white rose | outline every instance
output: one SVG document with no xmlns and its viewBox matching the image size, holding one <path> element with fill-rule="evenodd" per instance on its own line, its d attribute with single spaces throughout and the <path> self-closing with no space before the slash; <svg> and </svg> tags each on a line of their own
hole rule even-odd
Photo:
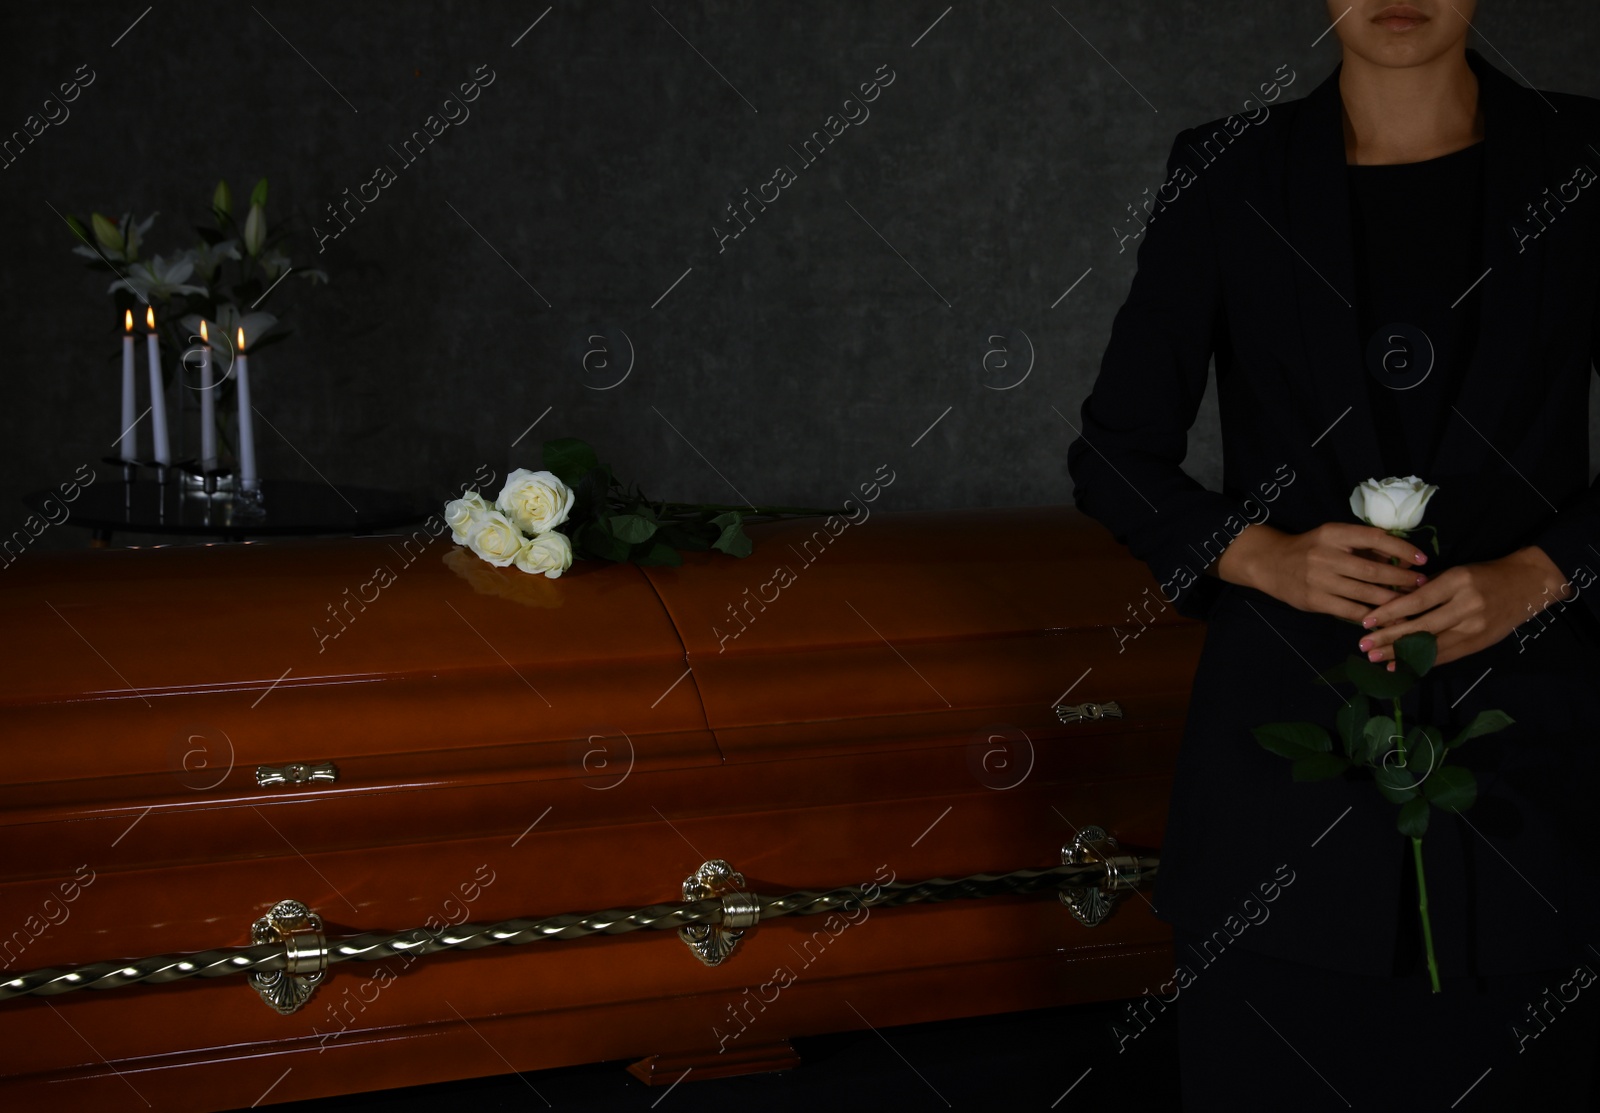
<svg viewBox="0 0 1600 1113">
<path fill-rule="evenodd" d="M 514 561 L 525 544 L 524 537 L 515 525 L 500 513 L 490 510 L 485 513 L 472 524 L 467 539 L 467 545 L 475 554 L 496 567 L 505 567 Z"/>
<path fill-rule="evenodd" d="M 516 566 L 523 572 L 534 574 L 542 573 L 549 578 L 557 578 L 572 564 L 573 556 L 569 539 L 561 532 L 552 530 L 541 534 L 527 541 L 515 559 Z"/>
<path fill-rule="evenodd" d="M 550 472 L 518 469 L 510 474 L 494 505 L 525 532 L 531 535 L 542 534 L 567 521 L 574 497 L 573 490 Z"/>
<path fill-rule="evenodd" d="M 1390 531 L 1408 531 L 1416 528 L 1422 520 L 1427 504 L 1439 487 L 1425 483 L 1415 475 L 1403 478 L 1390 477 L 1382 480 L 1370 479 L 1357 486 L 1351 494 L 1351 506 L 1358 518 L 1371 525 Z"/>
<path fill-rule="evenodd" d="M 452 530 L 452 539 L 455 544 L 466 545 L 473 525 L 480 519 L 490 512 L 490 506 L 477 491 L 468 491 L 460 498 L 447 503 L 444 512 L 445 520 Z"/>
</svg>

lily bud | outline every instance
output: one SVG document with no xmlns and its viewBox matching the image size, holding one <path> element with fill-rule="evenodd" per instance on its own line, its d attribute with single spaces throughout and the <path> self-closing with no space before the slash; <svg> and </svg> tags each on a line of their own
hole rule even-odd
<svg viewBox="0 0 1600 1113">
<path fill-rule="evenodd" d="M 132 262 L 137 260 L 141 236 L 139 222 L 130 215 L 125 213 L 122 226 L 126 228 L 124 254 L 127 261 Z"/>
<path fill-rule="evenodd" d="M 217 185 L 212 198 L 212 207 L 217 216 L 220 224 L 223 217 L 231 215 L 232 198 L 230 188 L 225 180 L 221 180 Z"/>
<path fill-rule="evenodd" d="M 263 178 L 258 181 L 253 190 L 251 196 L 251 202 L 252 206 L 264 207 L 267 200 L 267 191 L 268 187 L 266 178 Z"/>
<path fill-rule="evenodd" d="M 247 216 L 244 228 L 244 245 L 248 254 L 253 257 L 258 255 L 266 239 L 266 225 L 263 207 L 253 203 Z"/>
<path fill-rule="evenodd" d="M 96 239 L 105 250 L 120 257 L 124 253 L 125 245 L 123 237 L 117 226 L 109 218 L 95 212 L 92 216 L 92 224 Z"/>
</svg>

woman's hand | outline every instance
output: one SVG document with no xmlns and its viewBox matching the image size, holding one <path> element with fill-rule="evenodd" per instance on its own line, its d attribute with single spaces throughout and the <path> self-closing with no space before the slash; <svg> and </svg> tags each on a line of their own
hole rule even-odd
<svg viewBox="0 0 1600 1113">
<path fill-rule="evenodd" d="M 1395 602 L 1427 581 L 1415 568 L 1427 559 L 1414 545 L 1379 528 L 1361 524 L 1332 522 L 1299 534 L 1289 534 L 1262 523 L 1248 525 L 1227 547 L 1213 567 L 1220 579 L 1256 588 L 1300 610 L 1331 614 L 1359 624 L 1375 607 Z M 1398 567 L 1387 562 L 1392 556 L 1403 561 Z"/>
<path fill-rule="evenodd" d="M 1437 641 L 1436 664 L 1444 664 L 1496 644 L 1510 634 L 1514 628 L 1562 597 L 1567 583 L 1559 569 L 1541 548 L 1532 545 L 1498 559 L 1452 567 L 1411 593 L 1375 607 L 1362 621 L 1372 632 L 1360 639 L 1359 648 L 1373 662 L 1389 661 L 1389 670 L 1394 671 L 1394 642 L 1407 634 L 1424 631 L 1434 634 Z"/>
</svg>

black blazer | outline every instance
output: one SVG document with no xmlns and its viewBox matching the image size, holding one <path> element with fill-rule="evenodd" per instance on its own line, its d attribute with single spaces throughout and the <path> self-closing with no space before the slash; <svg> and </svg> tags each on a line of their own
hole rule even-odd
<svg viewBox="0 0 1600 1113">
<path fill-rule="evenodd" d="M 1414 894 L 1402 898 L 1412 859 L 1389 805 L 1362 772 L 1323 782 L 1293 783 L 1288 761 L 1259 747 L 1249 728 L 1273 720 L 1310 720 L 1329 725 L 1348 690 L 1316 680 L 1316 673 L 1356 651 L 1360 628 L 1201 573 L 1250 521 L 1297 533 L 1330 521 L 1355 521 L 1348 498 L 1359 481 L 1385 475 L 1371 417 L 1354 298 L 1352 230 L 1337 69 L 1305 98 L 1180 132 L 1140 238 L 1137 269 L 1067 456 L 1076 502 L 1154 572 L 1167 605 L 1208 624 L 1179 755 L 1154 903 L 1161 918 L 1228 944 L 1353 972 L 1389 973 L 1399 931 L 1417 933 Z M 1589 483 L 1587 408 L 1600 286 L 1600 100 L 1524 89 L 1469 50 L 1485 120 L 1484 264 L 1477 343 L 1436 455 L 1420 474 L 1439 488 L 1424 519 L 1439 528 L 1440 556 L 1424 544 L 1429 574 L 1539 544 L 1580 592 L 1579 600 L 1528 623 L 1498 645 L 1435 669 L 1405 700 L 1405 721 L 1434 723 L 1449 737 L 1481 709 L 1502 708 L 1517 722 L 1454 752 L 1479 777 L 1479 801 L 1458 817 L 1434 811 L 1424 848 L 1434 933 L 1443 974 L 1510 973 L 1595 957 L 1582 946 L 1600 943 L 1600 846 L 1590 822 L 1600 767 L 1600 487 Z M 1179 467 L 1214 357 L 1224 452 L 1222 491 L 1206 490 Z M 1268 905 L 1262 893 L 1292 875 Z M 1138 641 L 1118 640 L 1119 651 L 1138 653 Z"/>
</svg>

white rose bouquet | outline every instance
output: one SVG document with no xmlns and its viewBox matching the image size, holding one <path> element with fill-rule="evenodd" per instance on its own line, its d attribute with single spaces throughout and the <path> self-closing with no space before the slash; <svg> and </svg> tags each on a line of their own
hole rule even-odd
<svg viewBox="0 0 1600 1113">
<path fill-rule="evenodd" d="M 1418 903 L 1432 992 L 1441 990 L 1431 927 L 1421 844 L 1433 808 L 1459 813 L 1474 804 L 1478 787 L 1473 772 L 1457 764 L 1446 764 L 1451 753 L 1469 739 L 1498 731 L 1514 722 L 1501 710 L 1481 711 L 1448 742 L 1437 727 L 1402 723 L 1401 699 L 1432 667 L 1438 653 L 1434 634 L 1422 630 L 1397 639 L 1393 672 L 1357 654 L 1317 676 L 1319 681 L 1352 683 L 1357 690 L 1335 714 L 1335 728 L 1343 753 L 1336 753 L 1329 730 L 1310 722 L 1276 722 L 1251 730 L 1261 747 L 1292 760 L 1291 777 L 1301 781 L 1328 779 L 1367 769 L 1382 796 L 1399 806 L 1398 831 L 1411 842 L 1418 887 Z M 1427 504 L 1438 488 L 1414 477 L 1370 479 L 1353 489 L 1351 508 L 1365 522 L 1400 537 L 1422 528 L 1433 530 L 1433 549 L 1439 552 L 1436 528 L 1419 524 Z M 1374 714 L 1368 699 L 1391 700 L 1392 714 Z"/>
<path fill-rule="evenodd" d="M 518 469 L 511 473 L 492 507 L 476 490 L 446 504 L 445 518 L 452 530 L 452 540 L 498 568 L 514 564 L 522 571 L 557 579 L 573 562 L 571 541 L 555 528 L 566 521 L 574 499 L 574 491 L 550 472 Z"/>
<path fill-rule="evenodd" d="M 452 530 L 452 540 L 496 567 L 514 566 L 523 572 L 557 579 L 577 559 L 588 558 L 651 565 L 681 565 L 679 550 L 718 550 L 740 557 L 749 555 L 753 546 L 741 527 L 745 518 L 835 514 L 840 511 L 790 507 L 740 507 L 651 501 L 636 488 L 624 489 L 585 441 L 565 437 L 543 443 L 544 470 L 517 469 L 511 473 L 492 504 L 474 490 L 446 504 L 444 515 Z"/>
</svg>

